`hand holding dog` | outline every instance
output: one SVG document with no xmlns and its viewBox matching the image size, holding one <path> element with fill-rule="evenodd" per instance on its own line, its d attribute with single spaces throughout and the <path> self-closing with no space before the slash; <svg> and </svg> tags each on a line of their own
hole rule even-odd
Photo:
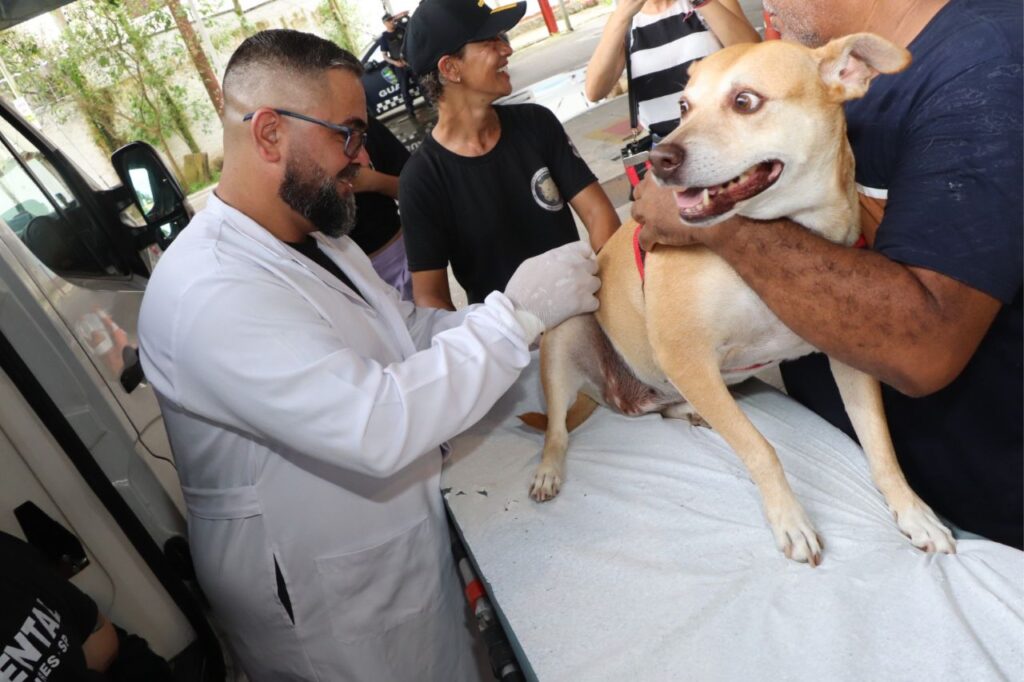
<svg viewBox="0 0 1024 682">
<path fill-rule="evenodd" d="M 710 246 L 716 240 L 730 235 L 741 225 L 749 221 L 739 217 L 734 217 L 709 227 L 695 227 L 688 225 L 681 220 L 672 188 L 659 186 L 651 176 L 647 176 L 634 190 L 635 201 L 631 210 L 632 218 L 643 227 L 638 237 L 641 248 L 649 253 L 658 244 L 673 246 L 687 246 L 697 244 Z"/>
</svg>

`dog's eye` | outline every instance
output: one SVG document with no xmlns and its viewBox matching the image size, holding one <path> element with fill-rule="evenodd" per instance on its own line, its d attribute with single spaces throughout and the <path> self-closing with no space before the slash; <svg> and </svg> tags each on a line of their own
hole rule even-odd
<svg viewBox="0 0 1024 682">
<path fill-rule="evenodd" d="M 751 92 L 744 91 L 737 94 L 734 99 L 733 107 L 737 112 L 746 114 L 755 112 L 761 107 L 762 101 L 761 97 Z"/>
<path fill-rule="evenodd" d="M 690 106 L 688 102 L 685 98 L 680 98 L 679 104 L 680 118 L 684 117 L 688 113 Z"/>
</svg>

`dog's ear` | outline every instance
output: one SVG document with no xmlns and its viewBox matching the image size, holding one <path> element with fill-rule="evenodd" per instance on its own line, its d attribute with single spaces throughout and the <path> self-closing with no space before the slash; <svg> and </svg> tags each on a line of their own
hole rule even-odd
<svg viewBox="0 0 1024 682">
<path fill-rule="evenodd" d="M 874 34 L 868 33 L 858 33 L 833 40 L 812 52 L 818 61 L 820 75 L 834 100 L 840 102 L 862 97 L 866 92 L 871 80 L 880 73 L 896 73 L 910 65 L 911 57 L 908 51 Z"/>
</svg>

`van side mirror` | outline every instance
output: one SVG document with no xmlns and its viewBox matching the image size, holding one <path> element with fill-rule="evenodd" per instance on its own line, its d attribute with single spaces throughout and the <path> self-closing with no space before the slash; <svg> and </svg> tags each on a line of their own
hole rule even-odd
<svg viewBox="0 0 1024 682">
<path fill-rule="evenodd" d="M 182 216 L 188 217 L 184 193 L 177 181 L 167 168 L 153 147 L 141 141 L 135 141 L 115 151 L 110 159 L 122 183 L 129 191 L 134 203 L 148 225 L 152 226 L 165 223 Z"/>
</svg>

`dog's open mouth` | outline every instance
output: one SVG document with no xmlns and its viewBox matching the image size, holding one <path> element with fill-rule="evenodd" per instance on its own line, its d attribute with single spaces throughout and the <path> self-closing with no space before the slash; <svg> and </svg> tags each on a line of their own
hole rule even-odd
<svg viewBox="0 0 1024 682">
<path fill-rule="evenodd" d="M 784 167 L 783 162 L 776 160 L 770 160 L 759 163 L 738 176 L 724 183 L 709 187 L 690 187 L 676 192 L 676 200 L 681 218 L 688 222 L 702 221 L 728 212 L 739 202 L 760 194 L 775 183 L 780 176 Z"/>
</svg>

